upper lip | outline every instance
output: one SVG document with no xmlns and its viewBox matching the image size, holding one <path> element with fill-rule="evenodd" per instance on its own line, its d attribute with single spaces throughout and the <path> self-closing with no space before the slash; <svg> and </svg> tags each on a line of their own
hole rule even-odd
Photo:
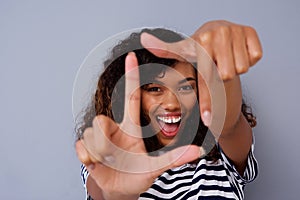
<svg viewBox="0 0 300 200">
<path fill-rule="evenodd" d="M 181 113 L 163 113 L 165 114 L 161 114 L 157 115 L 157 119 L 166 123 L 177 123 L 181 121 L 182 115 Z"/>
</svg>

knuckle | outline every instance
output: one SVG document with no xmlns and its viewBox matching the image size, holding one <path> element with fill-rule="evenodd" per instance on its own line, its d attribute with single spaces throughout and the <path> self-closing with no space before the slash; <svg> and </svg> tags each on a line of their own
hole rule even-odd
<svg viewBox="0 0 300 200">
<path fill-rule="evenodd" d="M 77 141 L 76 144 L 76 151 L 78 159 L 84 164 L 88 164 L 92 162 L 91 161 L 88 155 L 87 151 L 84 146 L 83 147 L 82 141 Z"/>
<path fill-rule="evenodd" d="M 100 116 L 96 116 L 93 121 L 93 129 L 90 130 L 93 131 L 98 131 L 95 133 L 97 136 L 98 137 L 102 137 L 100 138 L 104 139 L 104 137 L 108 137 L 109 136 L 110 128 L 109 118 L 103 115 L 98 115 Z"/>
<path fill-rule="evenodd" d="M 93 132 L 93 128 L 89 127 L 85 129 L 82 135 L 82 137 L 83 141 L 86 137 L 91 137 L 91 136 Z"/>
<path fill-rule="evenodd" d="M 230 80 L 234 78 L 235 74 L 230 72 L 231 71 L 226 70 L 222 72 L 221 75 L 222 79 L 225 81 Z"/>
<path fill-rule="evenodd" d="M 81 162 L 82 163 L 86 166 L 87 166 L 92 163 L 92 162 L 87 154 L 78 154 L 78 158 Z"/>
<path fill-rule="evenodd" d="M 235 35 L 241 36 L 244 35 L 244 27 L 238 26 L 234 26 L 234 27 L 232 31 Z"/>
<path fill-rule="evenodd" d="M 237 68 L 237 72 L 238 74 L 242 74 L 248 72 L 249 68 L 249 67 L 244 65 L 242 66 L 241 66 Z"/>
<path fill-rule="evenodd" d="M 97 116 L 93 119 L 93 120 L 92 124 L 94 128 L 98 127 L 98 128 L 102 127 L 100 128 L 105 128 L 106 124 L 108 124 L 108 117 L 107 117 L 103 115 L 99 115 Z"/>
<path fill-rule="evenodd" d="M 93 164 L 93 162 L 88 155 L 89 154 L 85 154 L 83 155 L 78 159 L 86 166 L 90 165 L 92 162 Z"/>
<path fill-rule="evenodd" d="M 250 65 L 252 66 L 258 62 L 262 57 L 263 56 L 262 51 L 258 50 L 251 52 L 250 59 Z"/>
<path fill-rule="evenodd" d="M 94 118 L 92 123 L 93 127 L 95 127 L 99 126 L 99 122 L 100 122 L 102 117 L 100 116 L 102 115 L 99 115 Z"/>
<path fill-rule="evenodd" d="M 219 33 L 221 37 L 226 38 L 228 38 L 230 35 L 231 30 L 230 27 L 229 27 L 225 25 L 221 26 L 218 28 L 218 33 Z"/>
<path fill-rule="evenodd" d="M 255 50 L 252 54 L 252 59 L 256 61 L 257 61 L 262 58 L 263 54 L 262 51 L 258 50 L 256 52 Z"/>
<path fill-rule="evenodd" d="M 245 31 L 246 31 L 251 34 L 257 34 L 255 29 L 253 27 L 249 26 L 244 26 Z"/>
<path fill-rule="evenodd" d="M 203 32 L 199 34 L 198 38 L 197 38 L 200 44 L 201 45 L 205 46 L 209 44 L 210 44 L 210 43 L 212 40 L 212 32 L 210 31 L 206 31 L 208 32 Z"/>
<path fill-rule="evenodd" d="M 83 135 L 86 135 L 94 131 L 93 130 L 91 127 L 89 127 L 85 129 Z"/>
</svg>

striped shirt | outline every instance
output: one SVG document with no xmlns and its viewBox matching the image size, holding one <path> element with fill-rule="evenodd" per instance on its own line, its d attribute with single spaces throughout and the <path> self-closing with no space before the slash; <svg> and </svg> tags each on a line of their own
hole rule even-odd
<svg viewBox="0 0 300 200">
<path fill-rule="evenodd" d="M 196 164 L 186 164 L 176 168 L 171 169 L 165 172 L 155 180 L 152 186 L 145 192 L 141 194 L 139 200 L 148 200 L 153 199 L 166 200 L 175 199 L 173 200 L 182 199 L 186 200 L 189 199 L 217 200 L 226 199 L 237 199 L 239 200 L 244 199 L 244 188 L 246 184 L 252 181 L 256 178 L 258 171 L 257 162 L 253 154 L 253 144 L 251 150 L 248 156 L 247 164 L 243 177 L 239 174 L 234 166 L 220 148 L 221 157 L 216 161 L 211 161 L 203 158 Z M 86 181 L 88 174 L 88 172 L 84 166 L 82 166 L 81 174 L 85 188 L 86 188 Z M 91 199 L 87 193 L 87 200 Z"/>
</svg>

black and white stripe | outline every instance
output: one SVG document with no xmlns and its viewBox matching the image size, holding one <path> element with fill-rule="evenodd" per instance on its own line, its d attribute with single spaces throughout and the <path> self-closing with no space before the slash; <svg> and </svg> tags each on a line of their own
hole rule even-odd
<svg viewBox="0 0 300 200">
<path fill-rule="evenodd" d="M 223 199 L 244 199 L 244 186 L 248 183 L 254 180 L 258 173 L 257 163 L 253 155 L 252 150 L 249 154 L 246 169 L 243 177 L 239 175 L 234 166 L 222 151 L 220 150 L 222 157 L 215 162 L 204 159 L 206 158 L 201 159 L 197 165 L 186 164 L 180 167 L 169 170 L 164 173 L 154 181 L 153 185 L 144 193 L 140 195 L 140 200 L 158 199 L 162 200 L 177 199 L 216 199 L 214 200 Z"/>
<path fill-rule="evenodd" d="M 145 192 L 141 194 L 139 200 L 148 200 L 152 199 L 167 200 L 173 199 L 175 200 L 179 199 L 190 200 L 199 199 L 208 200 L 215 199 L 213 200 L 226 199 L 237 199 L 239 200 L 244 199 L 244 188 L 246 184 L 252 181 L 256 178 L 258 171 L 257 162 L 253 154 L 253 145 L 249 154 L 246 169 L 243 176 L 240 176 L 235 167 L 220 149 L 221 158 L 214 162 L 203 158 L 200 160 L 198 164 L 186 164 L 176 168 L 171 169 L 165 172 L 155 180 L 152 186 Z M 86 181 L 88 176 L 88 172 L 84 166 L 82 165 L 81 174 L 84 185 L 86 185 Z M 91 198 L 87 194 L 87 200 Z"/>
<path fill-rule="evenodd" d="M 81 176 L 82 180 L 86 193 L 86 200 L 92 200 L 92 198 L 88 195 L 86 185 L 87 179 L 89 175 L 89 173 L 87 169 L 84 165 L 81 165 Z"/>
</svg>

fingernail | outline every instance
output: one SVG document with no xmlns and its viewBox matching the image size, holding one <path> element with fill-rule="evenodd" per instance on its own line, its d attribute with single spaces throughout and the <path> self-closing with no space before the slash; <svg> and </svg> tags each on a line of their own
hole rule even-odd
<svg viewBox="0 0 300 200">
<path fill-rule="evenodd" d="M 94 170 L 95 166 L 94 164 L 91 164 L 87 166 L 87 170 L 89 171 Z"/>
<path fill-rule="evenodd" d="M 200 158 L 206 156 L 206 152 L 204 148 L 203 147 L 199 147 L 200 151 L 199 152 L 199 156 Z"/>
<path fill-rule="evenodd" d="M 205 126 L 207 126 L 207 127 L 211 125 L 211 113 L 210 112 L 206 110 L 206 111 L 203 112 L 202 116 L 202 120 Z"/>
<path fill-rule="evenodd" d="M 135 52 L 131 51 L 133 52 L 129 52 L 128 55 L 133 56 L 135 56 Z"/>
</svg>

